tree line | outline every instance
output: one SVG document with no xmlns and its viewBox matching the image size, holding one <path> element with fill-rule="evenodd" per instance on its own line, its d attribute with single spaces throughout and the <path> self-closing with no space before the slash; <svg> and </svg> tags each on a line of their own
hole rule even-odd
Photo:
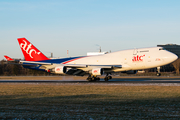
<svg viewBox="0 0 180 120">
<path fill-rule="evenodd" d="M 33 70 L 25 68 L 21 65 L 9 64 L 7 64 L 7 61 L 3 60 L 1 60 L 0 63 L 0 75 L 3 76 L 46 76 L 53 75 L 44 71 Z M 179 75 L 180 65 L 180 59 L 177 59 L 177 60 L 170 64 L 166 66 L 164 66 L 161 68 L 161 72 L 170 72 L 174 71 L 175 73 Z M 147 70 L 151 72 L 153 70 L 151 69 Z"/>
<path fill-rule="evenodd" d="M 0 65 L 0 75 L 3 76 L 46 76 L 51 74 L 43 71 L 33 70 L 25 68 L 21 65 L 12 64 L 8 64 L 7 61 L 3 60 L 1 60 Z"/>
</svg>

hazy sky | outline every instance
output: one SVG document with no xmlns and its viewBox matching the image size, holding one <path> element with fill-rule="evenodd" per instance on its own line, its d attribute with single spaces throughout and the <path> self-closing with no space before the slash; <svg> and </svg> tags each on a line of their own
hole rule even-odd
<svg viewBox="0 0 180 120">
<path fill-rule="evenodd" d="M 41 52 L 50 57 L 50 52 L 54 52 L 54 57 L 66 57 L 67 50 L 69 50 L 69 56 L 79 56 L 84 55 L 88 52 L 98 51 L 98 45 L 102 46 L 102 51 L 115 51 L 133 48 L 146 47 L 153 47 L 159 44 L 167 44 L 169 43 L 180 44 L 180 0 L 0 0 L 0 60 L 3 59 L 3 55 L 8 55 L 13 58 L 24 58 L 18 44 L 17 38 L 21 37 L 25 37 L 37 47 Z"/>
</svg>

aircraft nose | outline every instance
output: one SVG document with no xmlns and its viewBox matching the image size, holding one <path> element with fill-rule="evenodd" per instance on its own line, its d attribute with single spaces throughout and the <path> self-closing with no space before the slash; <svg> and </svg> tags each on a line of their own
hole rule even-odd
<svg viewBox="0 0 180 120">
<path fill-rule="evenodd" d="M 168 57 L 166 57 L 165 61 L 169 62 L 170 63 L 174 62 L 177 58 L 178 60 L 178 56 L 177 55 L 173 53 L 169 53 Z"/>
<path fill-rule="evenodd" d="M 173 61 L 177 60 L 178 58 L 178 57 L 175 53 L 172 57 Z"/>
</svg>

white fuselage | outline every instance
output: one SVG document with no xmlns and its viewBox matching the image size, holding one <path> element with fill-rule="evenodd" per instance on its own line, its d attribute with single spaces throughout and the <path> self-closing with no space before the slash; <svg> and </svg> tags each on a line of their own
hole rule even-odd
<svg viewBox="0 0 180 120">
<path fill-rule="evenodd" d="M 105 81 L 107 81 L 113 77 L 107 75 L 112 72 L 117 72 L 122 71 L 128 73 L 128 72 L 133 73 L 137 73 L 135 72 L 130 72 L 133 71 L 157 67 L 159 68 L 161 66 L 166 65 L 174 61 L 178 58 L 177 55 L 166 50 L 161 47 L 146 48 L 138 49 L 134 49 L 119 51 L 111 53 L 101 55 L 97 55 L 81 57 L 64 58 L 60 59 L 49 59 L 32 44 L 25 38 L 18 38 L 18 41 L 21 49 L 25 58 L 25 61 L 20 60 L 19 63 L 20 64 L 29 69 L 42 70 L 46 71 L 50 73 L 60 74 L 64 74 L 82 76 L 86 74 L 89 74 L 88 78 L 88 81 L 97 80 L 101 80 L 95 76 L 100 75 L 106 73 Z M 6 58 L 8 58 L 7 55 Z"/>
<path fill-rule="evenodd" d="M 87 56 L 83 58 L 72 61 L 66 64 L 75 64 L 94 65 L 122 65 L 122 68 L 118 68 L 111 70 L 115 72 L 122 71 L 135 70 L 152 68 L 162 66 L 170 63 L 177 59 L 177 56 L 174 54 L 166 50 L 165 50 L 161 47 L 155 47 L 151 48 L 148 48 L 134 49 L 119 51 L 102 55 L 94 56 Z M 93 69 L 90 67 L 88 68 L 84 68 L 85 71 L 89 69 Z"/>
</svg>

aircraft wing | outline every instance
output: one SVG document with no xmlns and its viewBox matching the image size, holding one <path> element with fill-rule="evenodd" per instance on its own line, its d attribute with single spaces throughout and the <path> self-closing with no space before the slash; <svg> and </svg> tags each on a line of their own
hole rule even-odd
<svg viewBox="0 0 180 120">
<path fill-rule="evenodd" d="M 35 62 L 37 61 L 30 61 L 16 60 L 9 58 L 11 57 L 6 56 L 7 60 L 8 60 L 9 64 L 13 64 L 27 66 L 28 68 L 37 69 L 43 69 L 48 72 L 52 73 L 61 74 L 66 74 L 73 75 L 82 76 L 90 72 L 91 73 L 92 73 L 95 71 L 99 71 L 98 74 L 97 73 L 93 73 L 99 75 L 102 74 L 101 71 L 106 72 L 106 71 L 110 71 L 114 69 L 121 69 L 122 67 L 122 65 L 93 65 L 77 64 L 65 64 L 51 63 L 43 61 L 44 62 L 39 61 Z M 61 71 L 58 71 L 58 69 L 61 69 Z"/>
<path fill-rule="evenodd" d="M 54 65 L 52 64 L 64 66 L 66 67 L 79 68 L 94 67 L 107 68 L 111 69 L 116 68 L 122 68 L 122 65 L 91 65 L 77 64 L 58 64 L 52 63 L 42 62 L 28 61 L 18 61 L 23 65 L 29 65 L 33 64 L 42 65 Z"/>
</svg>

